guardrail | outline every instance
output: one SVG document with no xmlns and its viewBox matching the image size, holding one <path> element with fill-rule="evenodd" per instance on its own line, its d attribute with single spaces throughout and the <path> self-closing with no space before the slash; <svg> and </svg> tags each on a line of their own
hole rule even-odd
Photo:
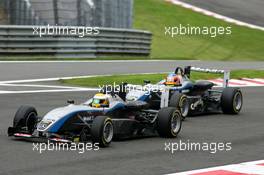
<svg viewBox="0 0 264 175">
<path fill-rule="evenodd" d="M 151 41 L 152 35 L 150 32 L 138 30 L 125 29 L 103 28 L 99 28 L 100 34 L 96 35 L 91 35 L 80 38 L 78 34 L 69 36 L 63 35 L 44 36 L 40 37 L 33 34 L 33 26 L 0 26 L 0 56 L 29 56 L 51 57 L 62 58 L 93 58 L 102 57 L 125 56 L 149 56 L 151 49 Z"/>
</svg>

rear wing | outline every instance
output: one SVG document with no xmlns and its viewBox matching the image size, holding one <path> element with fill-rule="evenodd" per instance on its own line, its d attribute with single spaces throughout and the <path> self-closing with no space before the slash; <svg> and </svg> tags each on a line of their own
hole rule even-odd
<svg viewBox="0 0 264 175">
<path fill-rule="evenodd" d="M 228 87 L 228 85 L 230 77 L 230 71 L 225 70 L 211 69 L 205 68 L 201 68 L 189 66 L 188 66 L 184 68 L 184 75 L 186 75 L 189 79 L 192 71 L 197 72 L 211 73 L 218 74 L 222 74 L 224 75 L 223 80 L 223 88 Z M 161 102 L 160 107 L 163 108 L 163 107 L 167 107 L 169 103 L 169 93 L 171 88 L 169 87 L 165 87 L 163 92 L 161 96 Z M 176 67 L 175 73 L 177 72 L 177 68 Z"/>
<path fill-rule="evenodd" d="M 203 68 L 188 66 L 184 68 L 184 73 L 189 79 L 190 77 L 191 72 L 201 72 L 208 73 L 219 74 L 223 74 L 223 88 L 228 87 L 229 82 L 230 78 L 230 71 L 224 70 L 213 69 Z"/>
</svg>

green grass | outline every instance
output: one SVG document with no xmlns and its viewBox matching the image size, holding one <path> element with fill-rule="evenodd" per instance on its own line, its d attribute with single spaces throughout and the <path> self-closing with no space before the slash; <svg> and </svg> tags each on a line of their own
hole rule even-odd
<svg viewBox="0 0 264 175">
<path fill-rule="evenodd" d="M 134 12 L 135 16 L 134 21 L 134 28 L 148 30 L 153 33 L 152 53 L 151 58 L 172 59 L 189 59 L 212 60 L 264 60 L 264 32 L 259 30 L 250 29 L 245 27 L 236 26 L 217 19 L 194 12 L 188 9 L 183 8 L 164 1 L 165 0 L 135 0 L 135 5 Z M 226 35 L 213 38 L 206 36 L 178 36 L 174 38 L 165 35 L 165 26 L 177 26 L 180 24 L 185 25 L 189 24 L 192 26 L 225 26 L 223 27 L 232 26 L 232 35 Z"/>
<path fill-rule="evenodd" d="M 134 28 L 146 30 L 153 32 L 152 51 L 150 58 L 123 57 L 119 58 L 114 56 L 109 58 L 99 58 L 103 60 L 125 60 L 158 59 L 170 59 L 193 60 L 197 59 L 202 60 L 222 60 L 235 61 L 252 60 L 264 61 L 264 32 L 259 30 L 250 29 L 250 28 L 233 25 L 217 19 L 194 12 L 188 9 L 183 8 L 164 1 L 165 0 L 135 0 L 134 5 Z M 179 26 L 179 24 L 203 27 L 204 26 L 208 27 L 213 26 L 217 27 L 221 26 L 225 27 L 230 26 L 232 27 L 232 35 L 224 35 L 213 38 L 209 36 L 196 35 L 180 36 L 173 38 L 165 35 L 165 26 Z M 41 56 L 29 57 L 1 57 L 0 60 L 94 60 L 96 59 L 82 58 L 78 59 L 74 58 L 55 58 L 39 55 Z"/>
<path fill-rule="evenodd" d="M 137 74 L 133 75 L 120 75 L 106 76 L 102 76 L 87 78 L 74 79 L 64 80 L 59 80 L 63 83 L 81 86 L 94 87 L 98 87 L 99 85 L 103 86 L 104 85 L 111 85 L 115 83 L 116 85 L 120 84 L 124 82 L 127 82 L 133 84 L 142 84 L 144 80 L 149 80 L 154 83 L 155 82 L 157 82 L 162 79 L 167 75 L 163 74 L 150 74 L 144 75 L 140 74 Z"/>
<path fill-rule="evenodd" d="M 167 74 L 136 74 L 132 75 L 122 75 L 102 76 L 94 77 L 64 80 L 60 80 L 61 83 L 80 86 L 91 87 L 96 87 L 106 85 L 112 85 L 115 83 L 116 85 L 120 84 L 124 82 L 127 82 L 131 84 L 143 84 L 144 80 L 150 80 L 152 84 L 153 83 L 156 83 L 165 78 Z M 264 78 L 264 70 L 236 70 L 231 72 L 231 78 L 239 79 L 240 78 Z M 199 80 L 204 79 L 202 80 L 210 79 L 219 78 L 220 76 L 216 74 L 205 73 L 193 72 L 191 75 L 191 80 Z"/>
</svg>

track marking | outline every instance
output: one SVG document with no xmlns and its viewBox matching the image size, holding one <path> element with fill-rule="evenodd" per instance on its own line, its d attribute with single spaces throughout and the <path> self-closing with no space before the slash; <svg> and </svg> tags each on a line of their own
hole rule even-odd
<svg viewBox="0 0 264 175">
<path fill-rule="evenodd" d="M 214 17 L 214 18 L 222 20 L 229 23 L 235 24 L 239 26 L 250 27 L 248 28 L 256 29 L 264 31 L 264 27 L 259 26 L 251 24 L 238 20 L 222 15 L 216 13 L 208 10 L 203 9 L 193 5 L 187 4 L 189 3 L 182 2 L 178 0 L 164 0 L 166 1 L 185 8 L 190 9 L 196 12 L 201 13 L 205 15 Z"/>
<path fill-rule="evenodd" d="M 230 86 L 245 86 L 248 84 L 242 83 L 238 83 L 230 80 L 229 83 Z M 214 83 L 216 83 L 220 85 L 223 85 L 223 79 L 216 79 L 212 80 L 208 80 Z"/>
<path fill-rule="evenodd" d="M 81 87 L 61 86 L 49 85 L 29 84 L 18 84 L 21 83 L 29 83 L 40 82 L 55 81 L 71 79 L 80 78 L 88 78 L 102 76 L 112 76 L 112 74 L 110 75 L 92 75 L 82 76 L 62 77 L 48 78 L 38 79 L 34 79 L 16 80 L 4 81 L 0 81 L 0 86 L 13 87 L 28 87 L 47 88 L 56 88 L 54 89 L 34 90 L 28 90 L 12 91 L 6 90 L 8 91 L 2 90 L 0 90 L 0 94 L 16 94 L 35 93 L 42 93 L 61 92 L 72 92 L 91 91 L 98 91 L 101 89 L 97 88 L 85 88 Z M 156 74 L 156 72 L 154 73 L 140 73 L 143 75 L 152 74 Z M 121 74 L 124 75 L 134 75 L 132 74 Z M 160 73 L 169 73 L 167 72 L 157 72 Z"/>
<path fill-rule="evenodd" d="M 44 90 L 36 90 L 20 91 L 0 91 L 0 94 L 25 94 L 30 93 L 28 94 L 37 93 L 45 93 L 60 92 L 75 92 L 90 91 L 97 91 L 100 89 L 96 89 L 82 88 L 84 89 L 80 88 L 75 88 L 77 89 L 60 89 Z"/>
<path fill-rule="evenodd" d="M 0 81 L 0 88 L 1 86 L 10 87 L 24 87 L 47 88 L 51 88 L 53 89 L 33 90 L 16 90 L 12 91 L 8 90 L 2 90 L 1 89 L 0 94 L 15 94 L 34 93 L 41 93 L 62 92 L 70 92 L 93 91 L 97 91 L 100 89 L 98 88 L 89 88 L 70 86 L 49 85 L 33 84 L 23 84 L 25 83 L 42 82 L 51 81 L 55 81 L 71 79 L 80 78 L 87 78 L 105 76 L 113 76 L 111 75 L 89 75 L 87 76 L 83 76 L 63 77 L 48 78 L 38 79 L 14 80 L 6 81 Z M 264 79 L 253 79 L 243 78 L 239 80 L 235 79 L 231 79 L 229 82 L 229 86 L 234 87 L 249 87 L 260 86 L 264 86 Z M 217 87 L 222 87 L 223 85 L 223 79 L 215 79 L 211 80 L 208 81 L 210 81 L 217 85 Z M 141 73 L 142 75 L 153 74 L 155 73 Z M 121 74 L 124 75 L 134 75 L 132 74 Z M 160 73 L 169 73 L 167 72 L 157 72 Z"/>
<path fill-rule="evenodd" d="M 243 78 L 241 79 L 230 79 L 229 82 L 229 86 L 232 87 L 259 87 L 264 86 L 264 80 L 260 79 L 254 79 L 256 78 L 251 79 L 247 78 Z M 223 79 L 213 79 L 209 80 L 209 81 L 214 83 L 219 86 L 223 86 Z"/>
<path fill-rule="evenodd" d="M 262 82 L 264 82 L 264 79 L 259 78 L 255 78 L 255 80 Z"/>
<path fill-rule="evenodd" d="M 8 84 L 10 83 L 6 84 L 8 83 L 1 84 L 0 82 L 0 86 L 15 87 L 32 87 L 47 88 L 54 88 L 69 89 L 75 89 L 80 87 L 66 86 L 61 86 L 47 85 L 31 84 Z"/>
<path fill-rule="evenodd" d="M 148 59 L 144 60 L 41 60 L 37 61 L 33 60 L 23 61 L 0 61 L 0 63 L 33 63 L 116 63 L 120 62 L 121 63 L 138 62 L 175 62 L 179 61 L 194 62 L 198 62 L 201 60 L 153 60 Z"/>
<path fill-rule="evenodd" d="M 86 88 L 80 87 L 62 86 L 46 85 L 42 85 L 36 84 L 38 85 L 32 84 L 7 84 L 1 83 L 0 86 L 13 87 L 29 87 L 46 88 L 52 88 L 52 89 L 34 90 L 12 90 L 14 91 L 6 90 L 2 90 L 1 89 L 0 94 L 18 94 L 35 93 L 43 93 L 60 92 L 73 92 L 90 91 L 98 91 L 101 89 L 97 88 Z"/>
<path fill-rule="evenodd" d="M 21 83 L 26 83 L 37 82 L 41 82 L 54 81 L 65 80 L 81 78 L 87 78 L 107 76 L 112 76 L 116 74 L 107 74 L 105 75 L 88 75 L 78 76 L 62 77 L 48 78 L 32 79 L 16 80 L 10 80 L 4 81 L 0 81 L 0 84 L 4 84 Z M 149 73 L 135 73 L 121 74 L 118 75 L 141 75 L 158 74 L 166 74 L 170 72 L 151 72 Z"/>
<path fill-rule="evenodd" d="M 0 84 L 4 84 L 19 83 L 26 83 L 41 82 L 54 81 L 65 80 L 69 79 L 82 78 L 89 78 L 99 76 L 101 75 L 89 75 L 87 76 L 77 76 L 67 77 L 63 77 L 47 78 L 33 79 L 17 80 L 16 80 L 0 81 Z"/>
<path fill-rule="evenodd" d="M 224 165 L 226 166 L 220 166 L 209 168 L 194 170 L 177 173 L 169 174 L 170 175 L 254 175 L 263 175 L 264 173 L 264 166 L 261 165 L 264 164 L 264 160 L 260 160 L 258 161 L 246 162 L 238 164 Z"/>
<path fill-rule="evenodd" d="M 252 83 L 262 85 L 264 85 L 264 82 L 254 79 L 242 78 L 241 80 Z"/>
</svg>

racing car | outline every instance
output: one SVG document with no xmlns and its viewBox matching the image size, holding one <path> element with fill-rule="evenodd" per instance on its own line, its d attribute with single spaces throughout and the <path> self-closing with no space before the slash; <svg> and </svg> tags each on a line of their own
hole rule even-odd
<svg viewBox="0 0 264 175">
<path fill-rule="evenodd" d="M 17 111 L 13 120 L 13 126 L 8 128 L 8 135 L 16 138 L 25 139 L 36 139 L 47 140 L 55 142 L 71 143 L 74 142 L 91 142 L 101 147 L 105 147 L 109 146 L 113 138 L 124 138 L 142 136 L 150 134 L 158 134 L 162 137 L 176 137 L 181 129 L 182 123 L 180 111 L 175 107 L 162 107 L 158 110 L 150 109 L 148 103 L 142 100 L 130 101 L 125 101 L 125 99 L 120 97 L 123 93 L 108 93 L 101 91 L 92 98 L 81 104 L 75 105 L 73 100 L 68 100 L 69 104 L 63 107 L 57 108 L 49 112 L 43 117 L 38 116 L 37 110 L 31 106 L 21 106 Z"/>
<path fill-rule="evenodd" d="M 237 114 L 241 111 L 243 103 L 243 96 L 240 88 L 234 87 L 229 87 L 228 85 L 230 73 L 229 71 L 212 69 L 207 69 L 188 66 L 184 68 L 177 67 L 174 72 L 169 74 L 166 79 L 162 80 L 157 84 L 152 84 L 148 81 L 143 81 L 146 83 L 143 86 L 137 85 L 138 88 L 133 88 L 135 89 L 129 91 L 126 95 L 126 100 L 141 100 L 149 103 L 151 109 L 159 109 L 163 106 L 176 107 L 180 109 L 182 116 L 183 121 L 187 116 L 193 115 L 197 115 L 209 113 L 215 113 L 222 112 L 225 114 Z M 193 71 L 203 72 L 207 73 L 224 74 L 223 88 L 215 87 L 215 84 L 209 81 L 201 80 L 194 82 L 190 80 L 192 70 Z M 153 86 L 156 88 L 148 88 Z M 129 87 L 135 85 L 128 85 Z"/>
</svg>

